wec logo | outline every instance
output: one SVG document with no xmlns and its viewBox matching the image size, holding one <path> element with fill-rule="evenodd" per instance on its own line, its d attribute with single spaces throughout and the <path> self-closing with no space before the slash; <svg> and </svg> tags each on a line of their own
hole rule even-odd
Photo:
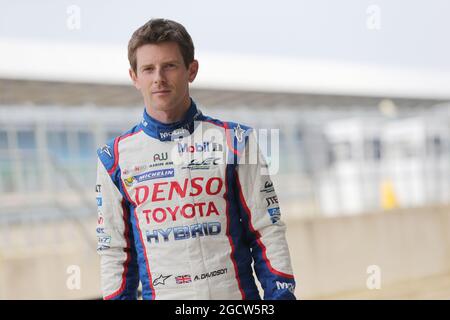
<svg viewBox="0 0 450 320">
<path fill-rule="evenodd" d="M 221 160 L 221 158 L 209 157 L 207 159 L 201 160 L 192 159 L 187 166 L 182 167 L 182 169 L 189 169 L 193 170 L 202 169 L 210 169 L 211 165 L 213 165 L 214 166 L 219 164 L 217 161 Z"/>
</svg>

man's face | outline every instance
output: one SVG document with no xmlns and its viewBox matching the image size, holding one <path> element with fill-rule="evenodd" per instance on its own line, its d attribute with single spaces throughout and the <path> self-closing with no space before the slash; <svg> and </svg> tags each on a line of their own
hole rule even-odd
<svg viewBox="0 0 450 320">
<path fill-rule="evenodd" d="M 130 68 L 130 75 L 136 88 L 141 91 L 147 108 L 159 111 L 168 111 L 174 109 L 180 108 L 189 103 L 189 92 L 188 84 L 195 79 L 198 69 L 198 62 L 194 60 L 187 69 L 177 43 L 173 42 L 164 42 L 157 44 L 147 44 L 140 47 L 136 50 L 137 68 L 136 73 Z"/>
</svg>

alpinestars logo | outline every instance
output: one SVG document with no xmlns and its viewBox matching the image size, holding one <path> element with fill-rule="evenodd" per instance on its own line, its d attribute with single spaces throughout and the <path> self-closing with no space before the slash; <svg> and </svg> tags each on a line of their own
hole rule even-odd
<svg viewBox="0 0 450 320">
<path fill-rule="evenodd" d="M 165 281 L 170 277 L 173 275 L 168 275 L 166 276 L 162 274 L 159 277 L 155 278 L 153 282 L 153 286 L 161 285 L 165 285 Z"/>
<path fill-rule="evenodd" d="M 101 149 L 102 154 L 103 153 L 105 153 L 111 158 L 112 158 L 112 154 L 109 146 L 108 145 L 104 145 Z"/>
</svg>

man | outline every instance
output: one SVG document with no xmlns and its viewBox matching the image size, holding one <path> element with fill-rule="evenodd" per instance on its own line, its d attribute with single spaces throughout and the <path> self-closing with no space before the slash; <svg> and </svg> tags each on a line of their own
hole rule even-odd
<svg viewBox="0 0 450 320">
<path fill-rule="evenodd" d="M 255 136 L 250 128 L 238 124 L 216 120 L 202 114 L 189 94 L 189 83 L 194 81 L 200 64 L 194 59 L 194 48 L 191 38 L 183 26 L 173 21 L 164 19 L 152 19 L 134 32 L 128 46 L 129 72 L 135 87 L 142 93 L 145 108 L 142 121 L 130 130 L 117 137 L 98 150 L 97 200 L 98 206 L 98 252 L 101 257 L 101 277 L 104 299 L 136 299 L 139 281 L 141 282 L 143 299 L 261 299 L 253 275 L 252 263 L 264 293 L 264 299 L 294 299 L 295 283 L 285 236 L 285 226 L 280 219 L 278 201 L 269 175 L 262 173 L 267 166 L 258 148 L 252 155 L 252 146 L 256 146 Z M 256 153 L 256 161 L 248 161 Z"/>
</svg>

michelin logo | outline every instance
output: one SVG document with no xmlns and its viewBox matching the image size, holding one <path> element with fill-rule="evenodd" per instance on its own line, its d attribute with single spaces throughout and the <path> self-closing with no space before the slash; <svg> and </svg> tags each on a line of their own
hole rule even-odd
<svg viewBox="0 0 450 320">
<path fill-rule="evenodd" d="M 138 183 L 145 181 L 150 180 L 161 178 L 174 177 L 174 170 L 173 168 L 171 169 L 167 169 L 157 170 L 146 172 L 142 174 L 134 176 L 124 179 L 125 184 L 129 187 L 131 187 L 135 182 Z"/>
</svg>

